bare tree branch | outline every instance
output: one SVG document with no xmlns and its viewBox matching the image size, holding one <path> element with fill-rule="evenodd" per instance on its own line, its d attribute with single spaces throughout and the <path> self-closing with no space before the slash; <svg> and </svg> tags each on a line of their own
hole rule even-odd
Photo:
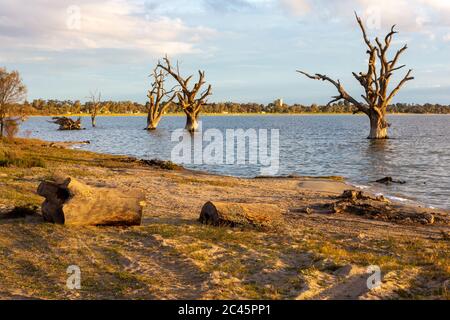
<svg viewBox="0 0 450 320">
<path fill-rule="evenodd" d="M 363 34 L 363 37 L 365 42 L 371 51 L 374 47 L 373 46 L 368 38 L 364 25 L 362 21 L 355 11 L 355 13 L 354 11 L 358 23 Z"/>
<path fill-rule="evenodd" d="M 206 102 L 207 97 L 212 94 L 212 88 L 210 84 L 206 90 L 201 93 L 200 92 L 202 88 L 206 83 L 205 78 L 205 72 L 200 70 L 198 72 L 198 81 L 189 89 L 189 83 L 193 76 L 191 75 L 184 79 L 180 74 L 178 61 L 176 71 L 172 69 L 171 64 L 167 56 L 163 60 L 163 62 L 158 62 L 158 67 L 164 70 L 174 78 L 181 88 L 181 91 L 176 93 L 179 105 L 182 107 L 188 118 L 191 117 L 193 122 L 195 122 L 197 117 L 200 112 L 202 107 Z"/>
<path fill-rule="evenodd" d="M 400 82 L 394 89 L 391 93 L 387 99 L 387 104 L 389 104 L 393 98 L 398 92 L 405 83 L 414 79 L 414 77 L 411 77 L 412 70 L 411 68 Z"/>
<path fill-rule="evenodd" d="M 148 92 L 147 96 L 149 99 L 148 108 L 147 125 L 147 129 L 151 130 L 156 129 L 162 116 L 171 105 L 173 101 L 176 97 L 178 92 L 177 89 L 178 86 L 174 86 L 171 90 L 167 91 L 165 87 L 165 84 L 167 76 L 172 70 L 170 63 L 166 57 L 168 63 L 166 65 L 166 69 L 160 67 L 159 64 L 153 70 L 151 76 L 153 80 L 151 84 L 151 88 Z M 166 102 L 162 100 L 167 99 Z"/>
<path fill-rule="evenodd" d="M 333 97 L 334 99 L 328 104 L 338 101 L 342 99 L 347 101 L 354 105 L 359 111 L 366 113 L 368 113 L 368 109 L 347 93 L 341 84 L 339 80 L 337 81 L 334 80 L 325 75 L 318 74 L 312 75 L 300 70 L 296 71 L 312 79 L 317 80 L 327 81 L 333 84 L 337 89 L 340 94 L 341 95 Z"/>
<path fill-rule="evenodd" d="M 297 71 L 311 79 L 326 81 L 334 85 L 340 94 L 334 97 L 328 104 L 329 105 L 342 99 L 354 105 L 358 110 L 367 114 L 371 121 L 371 129 L 370 138 L 384 138 L 388 135 L 386 129 L 389 125 L 385 119 L 387 108 L 393 98 L 404 85 L 407 82 L 414 79 L 411 75 L 412 71 L 411 69 L 388 96 L 388 90 L 391 78 L 394 72 L 406 67 L 403 65 L 397 66 L 399 58 L 407 49 L 407 44 L 398 50 L 392 60 L 388 60 L 387 55 L 394 36 L 398 33 L 393 25 L 387 34 L 384 39 L 384 43 L 379 38 L 375 38 L 376 46 L 370 41 L 362 20 L 355 11 L 355 16 L 358 24 L 361 30 L 364 41 L 368 48 L 367 53 L 369 57 L 367 72 L 352 73 L 354 77 L 365 90 L 365 94 L 361 95 L 364 100 L 364 104 L 359 102 L 347 93 L 339 81 L 334 80 L 325 75 L 319 74 L 311 75 L 302 71 Z M 379 67 L 376 66 L 379 62 Z"/>
</svg>

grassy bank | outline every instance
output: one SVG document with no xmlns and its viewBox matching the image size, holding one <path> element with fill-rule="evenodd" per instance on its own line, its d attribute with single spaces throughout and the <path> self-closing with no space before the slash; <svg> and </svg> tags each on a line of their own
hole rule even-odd
<svg viewBox="0 0 450 320">
<path fill-rule="evenodd" d="M 41 140 L 0 141 L 0 206 L 39 206 L 43 200 L 35 192 L 40 181 L 58 173 L 73 177 L 92 185 L 106 185 L 127 190 L 139 189 L 146 193 L 147 202 L 142 225 L 137 227 L 68 227 L 43 223 L 39 217 L 15 219 L 0 219 L 0 298 L 87 299 L 121 298 L 142 299 L 206 299 L 210 298 L 293 299 L 356 298 L 373 299 L 431 298 L 450 299 L 446 281 L 450 277 L 449 242 L 442 234 L 450 229 L 444 226 L 415 226 L 368 220 L 358 216 L 317 214 L 287 214 L 281 230 L 262 231 L 249 228 L 220 228 L 201 225 L 197 220 L 202 203 L 211 200 L 274 203 L 286 212 L 295 208 L 333 201 L 335 194 L 301 183 L 315 181 L 311 178 L 283 179 L 243 179 L 215 176 L 180 170 L 166 170 L 142 165 L 126 157 L 105 155 L 88 152 L 55 148 Z M 383 281 L 381 288 L 371 291 L 366 286 L 368 265 L 377 265 L 382 269 Z M 81 269 L 81 290 L 68 290 L 66 268 L 77 264 Z M 323 179 L 322 183 L 343 184 L 332 179 Z"/>
</svg>

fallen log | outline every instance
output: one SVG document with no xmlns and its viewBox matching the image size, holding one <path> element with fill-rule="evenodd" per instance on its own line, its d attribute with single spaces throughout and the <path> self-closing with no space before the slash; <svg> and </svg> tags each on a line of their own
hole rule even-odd
<svg viewBox="0 0 450 320">
<path fill-rule="evenodd" d="M 1 205 L 0 206 L 0 220 L 17 219 L 21 219 L 34 216 L 34 217 L 38 217 L 39 216 L 38 211 L 39 207 L 34 205 L 24 206 L 13 207 L 15 206 L 8 207 L 5 207 Z"/>
<path fill-rule="evenodd" d="M 54 148 L 63 149 L 67 149 L 72 147 L 76 145 L 86 145 L 92 143 L 88 140 L 84 141 L 68 141 L 52 142 L 44 144 L 45 145 Z"/>
<path fill-rule="evenodd" d="M 346 190 L 335 202 L 325 205 L 328 210 L 335 214 L 347 213 L 365 217 L 371 219 L 401 223 L 417 223 L 427 225 L 435 224 L 435 223 L 448 225 L 448 219 L 445 214 L 442 215 L 429 209 L 418 206 L 407 206 L 390 202 L 390 201 L 382 196 L 373 196 L 357 190 Z"/>
<path fill-rule="evenodd" d="M 59 130 L 82 130 L 81 123 L 81 119 L 80 117 L 76 120 L 66 117 L 52 117 L 52 122 L 59 125 Z"/>
<path fill-rule="evenodd" d="M 40 184 L 37 193 L 46 198 L 42 205 L 42 214 L 45 221 L 60 224 L 70 225 L 117 226 L 122 226 L 141 225 L 141 220 L 145 197 L 143 193 L 139 191 L 135 191 L 131 194 L 127 194 L 122 190 L 101 187 L 94 187 L 86 185 L 72 178 L 56 178 L 55 181 L 45 181 Z"/>
<path fill-rule="evenodd" d="M 382 195 L 376 196 L 376 197 L 369 195 L 366 194 L 361 191 L 357 190 L 345 190 L 339 198 L 339 199 L 351 201 L 364 200 L 371 200 L 389 203 L 389 200 L 387 199 Z"/>
<path fill-rule="evenodd" d="M 282 214 L 280 208 L 274 205 L 268 204 L 229 203 L 225 202 L 214 202 L 208 201 L 202 208 L 199 221 L 203 224 L 218 226 L 243 226 L 248 225 L 256 227 L 274 227 L 279 225 L 282 221 Z"/>
<path fill-rule="evenodd" d="M 391 177 L 387 177 L 374 181 L 377 183 L 384 184 L 388 185 L 392 183 L 401 184 L 406 184 L 406 181 L 400 180 L 395 180 Z"/>
</svg>

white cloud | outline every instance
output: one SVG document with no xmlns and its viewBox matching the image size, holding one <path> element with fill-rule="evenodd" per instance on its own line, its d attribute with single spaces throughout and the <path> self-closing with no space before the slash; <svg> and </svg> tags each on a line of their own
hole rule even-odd
<svg viewBox="0 0 450 320">
<path fill-rule="evenodd" d="M 319 0 L 276 0 L 282 8 L 289 12 L 300 16 L 313 14 L 322 16 L 324 11 L 334 16 L 345 14 L 346 15 L 351 14 L 356 11 L 365 18 L 372 19 L 379 19 L 383 26 L 390 26 L 393 24 L 400 24 L 405 27 L 412 28 L 422 27 L 426 25 L 439 23 L 433 17 L 440 16 L 445 17 L 446 23 L 450 24 L 450 1 L 446 0 L 343 0 L 339 1 Z"/>
<path fill-rule="evenodd" d="M 155 54 L 185 54 L 199 51 L 200 45 L 203 40 L 215 34 L 214 30 L 200 26 L 189 27 L 182 20 L 159 15 L 153 15 L 145 8 L 143 3 L 123 0 L 97 0 L 57 1 L 51 2 L 43 0 L 28 1 L 24 0 L 1 0 L 0 5 L 0 25 L 2 29 L 0 36 L 3 46 L 13 49 L 27 48 L 48 51 L 62 51 L 74 49 L 130 49 Z"/>
<path fill-rule="evenodd" d="M 307 14 L 311 9 L 311 4 L 306 0 L 280 0 L 280 5 L 284 8 L 286 12 L 290 14 L 299 16 Z"/>
<path fill-rule="evenodd" d="M 444 0 L 343 0 L 339 1 L 317 0 L 274 0 L 283 8 L 285 12 L 305 18 L 313 17 L 318 18 L 325 23 L 333 21 L 345 21 L 354 23 L 352 16 L 354 11 L 358 12 L 365 22 L 370 33 L 377 34 L 382 33 L 393 25 L 397 25 L 397 29 L 403 32 L 413 32 L 425 35 L 431 42 L 439 37 L 439 29 L 446 29 L 450 28 L 450 0 Z"/>
</svg>

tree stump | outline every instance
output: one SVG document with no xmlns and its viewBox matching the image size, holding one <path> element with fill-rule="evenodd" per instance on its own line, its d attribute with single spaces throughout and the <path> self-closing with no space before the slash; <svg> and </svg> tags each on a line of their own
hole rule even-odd
<svg viewBox="0 0 450 320">
<path fill-rule="evenodd" d="M 269 204 L 230 203 L 222 202 L 212 202 L 208 201 L 202 208 L 199 220 L 202 224 L 205 224 L 217 226 L 242 226 L 247 225 L 259 227 L 274 227 L 280 225 L 282 218 L 281 210 L 277 206 Z"/>
<path fill-rule="evenodd" d="M 40 184 L 38 188 L 38 194 L 46 198 L 42 205 L 42 213 L 45 221 L 59 224 L 72 225 L 85 225 L 102 226 L 109 225 L 122 226 L 141 225 L 141 220 L 145 197 L 143 193 L 139 191 L 135 191 L 131 194 L 127 194 L 122 190 L 107 188 L 92 187 L 84 184 L 72 178 L 61 179 L 57 177 L 56 181 L 45 181 Z"/>
</svg>

